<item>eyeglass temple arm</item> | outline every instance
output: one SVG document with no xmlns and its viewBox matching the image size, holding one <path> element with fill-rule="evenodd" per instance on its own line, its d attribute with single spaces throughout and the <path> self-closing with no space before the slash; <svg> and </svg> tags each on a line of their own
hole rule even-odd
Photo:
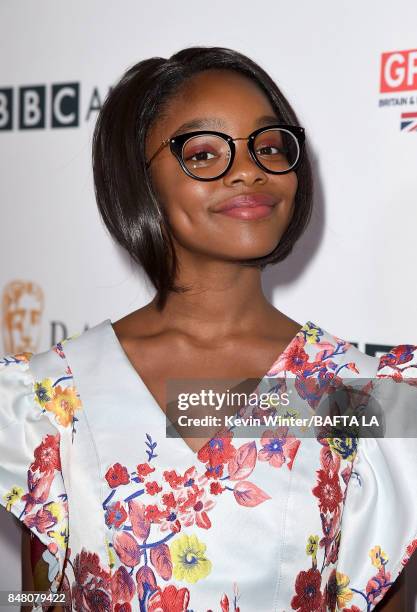
<svg viewBox="0 0 417 612">
<path fill-rule="evenodd" d="M 170 139 L 171 138 L 168 138 L 164 140 L 158 148 L 157 150 L 152 156 L 146 164 L 146 167 L 150 167 L 149 166 L 151 162 L 165 146 L 169 143 Z"/>
</svg>

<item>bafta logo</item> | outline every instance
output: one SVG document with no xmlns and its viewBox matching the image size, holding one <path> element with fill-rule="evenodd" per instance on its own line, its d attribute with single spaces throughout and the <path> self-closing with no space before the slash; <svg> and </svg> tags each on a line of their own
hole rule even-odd
<svg viewBox="0 0 417 612">
<path fill-rule="evenodd" d="M 39 345 L 41 332 L 41 318 L 44 306 L 44 295 L 40 286 L 35 283 L 28 281 L 15 280 L 10 282 L 4 287 L 2 301 L 2 322 L 3 354 L 14 354 L 26 352 L 36 353 Z"/>
</svg>

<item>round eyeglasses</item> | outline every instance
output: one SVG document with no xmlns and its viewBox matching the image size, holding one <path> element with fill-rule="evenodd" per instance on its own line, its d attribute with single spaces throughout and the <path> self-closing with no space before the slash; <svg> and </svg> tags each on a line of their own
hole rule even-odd
<svg viewBox="0 0 417 612">
<path fill-rule="evenodd" d="M 221 132 L 213 131 L 196 131 L 180 134 L 163 141 L 158 149 L 146 163 L 146 169 L 162 149 L 169 144 L 171 152 L 177 159 L 184 172 L 189 176 L 197 180 L 206 181 L 215 180 L 225 175 L 233 163 L 235 155 L 235 141 L 246 140 L 249 153 L 254 162 L 267 173 L 276 174 L 285 174 L 295 170 L 301 160 L 305 139 L 305 129 L 299 126 L 275 124 L 257 129 L 246 138 L 233 138 Z"/>
</svg>

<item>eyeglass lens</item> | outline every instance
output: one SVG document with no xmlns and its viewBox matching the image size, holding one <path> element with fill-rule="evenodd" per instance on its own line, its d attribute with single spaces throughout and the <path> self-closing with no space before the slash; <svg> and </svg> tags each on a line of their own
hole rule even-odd
<svg viewBox="0 0 417 612">
<path fill-rule="evenodd" d="M 183 162 L 190 173 L 200 178 L 213 178 L 223 173 L 228 165 L 231 153 L 229 145 L 222 137 L 208 134 L 191 137 L 184 143 L 182 153 Z M 276 128 L 271 128 L 257 135 L 254 141 L 254 149 L 257 160 L 266 169 L 275 172 L 287 171 L 297 163 L 299 155 L 299 147 L 297 137 L 287 130 Z"/>
</svg>

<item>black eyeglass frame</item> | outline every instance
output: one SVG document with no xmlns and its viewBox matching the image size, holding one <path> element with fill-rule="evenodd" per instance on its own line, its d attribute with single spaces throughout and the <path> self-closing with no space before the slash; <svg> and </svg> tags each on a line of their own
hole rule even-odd
<svg viewBox="0 0 417 612">
<path fill-rule="evenodd" d="M 171 152 L 175 156 L 184 172 L 193 179 L 203 181 L 209 181 L 216 180 L 224 176 L 233 164 L 236 150 L 235 141 L 240 140 L 247 140 L 248 151 L 253 161 L 264 171 L 271 174 L 286 174 L 295 170 L 298 166 L 301 160 L 305 142 L 305 131 L 303 127 L 299 126 L 284 124 L 274 124 L 254 130 L 247 138 L 234 138 L 222 132 L 207 130 L 202 130 L 183 133 L 166 139 L 161 144 L 157 150 L 145 164 L 148 169 L 152 161 L 159 153 L 163 148 L 169 144 Z M 184 162 L 182 155 L 183 147 L 186 141 L 195 136 L 200 136 L 205 134 L 218 136 L 224 139 L 228 144 L 230 151 L 230 157 L 227 165 L 224 171 L 220 174 L 214 177 L 206 178 L 195 176 L 187 167 Z M 297 160 L 289 169 L 281 171 L 273 171 L 265 167 L 258 159 L 254 150 L 254 142 L 256 137 L 263 132 L 268 130 L 277 128 L 285 130 L 292 134 L 296 138 L 299 150 Z"/>
</svg>

